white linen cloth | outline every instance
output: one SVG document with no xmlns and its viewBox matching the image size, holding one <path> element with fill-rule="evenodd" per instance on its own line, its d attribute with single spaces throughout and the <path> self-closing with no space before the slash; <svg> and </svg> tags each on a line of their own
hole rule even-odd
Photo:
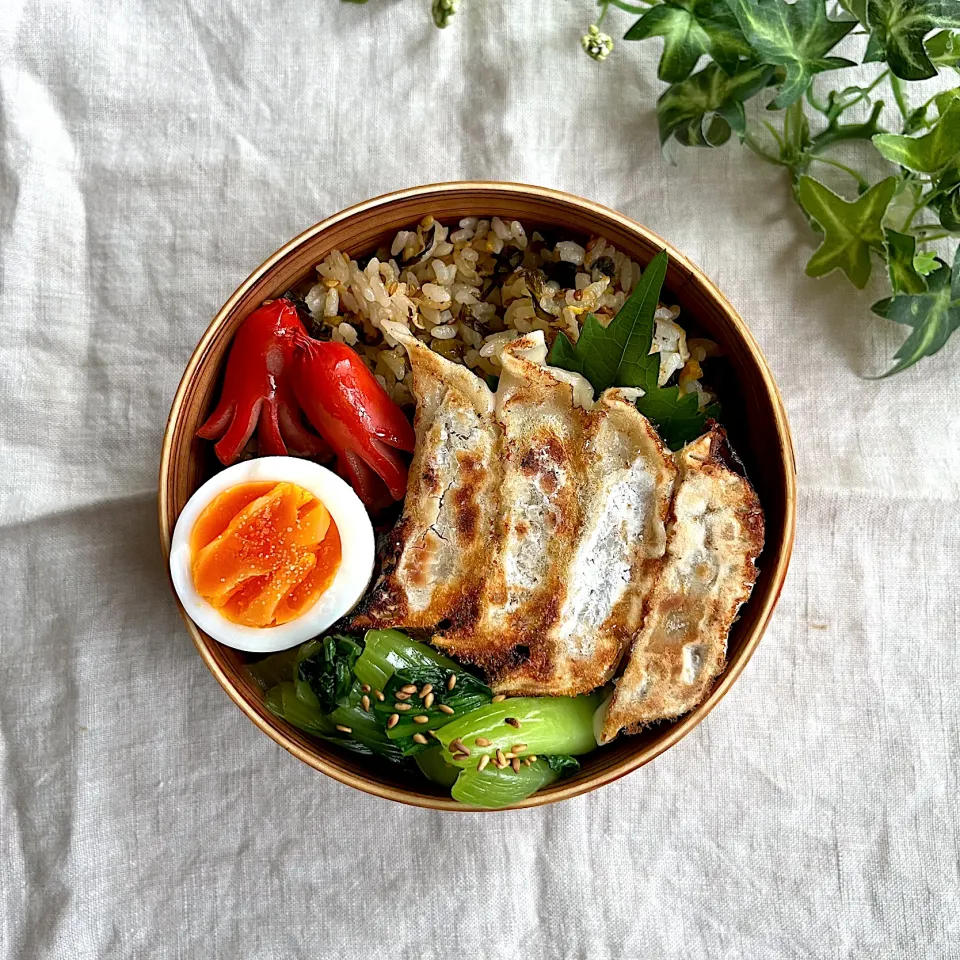
<svg viewBox="0 0 960 960">
<path fill-rule="evenodd" d="M 447 31 L 433 28 L 425 0 L 374 0 L 362 7 L 326 0 L 4 1 L 0 31 L 0 957 L 457 958 L 943 958 L 960 956 L 960 711 L 959 340 L 906 374 L 878 384 L 861 377 L 881 370 L 906 331 L 878 319 L 841 276 L 813 282 L 802 274 L 813 240 L 778 174 L 734 144 L 720 151 L 679 151 L 676 168 L 660 160 L 654 112 L 658 44 L 623 44 L 600 66 L 577 49 L 591 4 L 466 2 Z M 756 333 L 782 388 L 796 437 L 801 515 L 794 564 L 771 629 L 734 691 L 697 730 L 655 763 L 599 792 L 544 809 L 485 816 L 437 814 L 361 795 L 309 769 L 261 734 L 228 700 L 195 653 L 169 596 L 158 544 L 155 497 L 160 439 L 172 396 L 192 348 L 222 301 L 263 258 L 302 229 L 349 204 L 402 186 L 464 178 L 518 180 L 569 190 L 626 212 L 672 241 L 721 285 Z"/>
</svg>

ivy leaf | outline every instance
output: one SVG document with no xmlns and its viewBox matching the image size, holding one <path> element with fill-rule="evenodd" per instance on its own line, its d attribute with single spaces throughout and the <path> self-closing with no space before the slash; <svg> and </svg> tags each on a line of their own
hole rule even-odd
<svg viewBox="0 0 960 960">
<path fill-rule="evenodd" d="M 931 275 L 927 292 L 917 295 L 899 294 L 874 304 L 873 311 L 881 317 L 912 327 L 913 331 L 895 354 L 896 365 L 876 379 L 881 379 L 905 370 L 926 356 L 932 356 L 940 350 L 960 325 L 960 247 L 951 270 L 947 268 L 940 269 Z"/>
<path fill-rule="evenodd" d="M 887 159 L 916 173 L 935 174 L 943 170 L 960 152 L 960 100 L 953 99 L 929 132 L 920 137 L 911 137 L 892 134 L 879 134 L 872 137 L 872 142 L 880 153 Z"/>
<path fill-rule="evenodd" d="M 798 194 L 801 205 L 811 218 L 817 222 L 824 232 L 824 239 L 807 264 L 806 273 L 812 277 L 824 276 L 839 267 L 859 290 L 864 288 L 871 273 L 870 249 L 883 250 L 884 236 L 881 224 L 884 213 L 896 190 L 898 182 L 897 177 L 889 177 L 873 186 L 856 200 L 851 202 L 842 198 L 814 179 L 803 175 L 798 182 Z"/>
<path fill-rule="evenodd" d="M 933 251 L 923 251 L 916 254 L 913 259 L 913 265 L 914 269 L 920 276 L 925 277 L 940 269 L 944 264 L 936 255 Z"/>
<path fill-rule="evenodd" d="M 723 0 L 668 0 L 646 11 L 625 35 L 624 39 L 630 41 L 659 36 L 664 37 L 664 47 L 658 70 L 658 77 L 664 81 L 674 83 L 687 79 L 702 55 L 711 56 L 728 75 L 734 73 L 741 57 L 749 57 L 751 50 L 742 34 L 735 18 Z"/>
<path fill-rule="evenodd" d="M 940 224 L 947 230 L 954 233 L 960 232 L 960 186 L 956 186 L 935 203 Z"/>
<path fill-rule="evenodd" d="M 960 4 L 955 0 L 867 0 L 867 21 L 871 33 L 865 63 L 886 59 L 896 77 L 907 80 L 921 80 L 936 76 L 937 71 L 924 45 L 924 38 L 935 28 L 960 28 Z"/>
<path fill-rule="evenodd" d="M 941 66 L 956 67 L 960 62 L 960 37 L 948 30 L 942 30 L 927 39 L 924 44 L 928 56 L 935 66 Z"/>
<path fill-rule="evenodd" d="M 867 0 L 839 0 L 840 5 L 849 13 L 857 19 L 863 26 L 867 26 Z"/>
<path fill-rule="evenodd" d="M 637 408 L 654 424 L 666 444 L 675 450 L 704 433 L 707 417 L 718 415 L 716 406 L 700 411 L 697 393 L 681 394 L 677 386 L 661 388 L 658 384 L 660 358 L 658 353 L 650 354 L 655 324 L 655 314 L 667 265 L 667 255 L 662 251 L 649 263 L 630 297 L 607 327 L 603 327 L 592 314 L 588 316 L 575 346 L 562 332 L 557 335 L 548 357 L 549 365 L 579 373 L 587 378 L 597 393 L 613 386 L 642 388 L 644 395 L 637 400 Z"/>
<path fill-rule="evenodd" d="M 918 294 L 926 291 L 926 283 L 915 265 L 916 253 L 916 237 L 885 228 L 883 232 L 887 260 L 888 276 L 894 293 L 905 293 Z"/>
<path fill-rule="evenodd" d="M 913 179 L 901 179 L 893 198 L 886 211 L 883 221 L 884 227 L 894 230 L 900 230 L 902 224 L 910 217 L 919 201 L 924 185 Z"/>
<path fill-rule="evenodd" d="M 941 116 L 945 113 L 952 101 L 960 99 L 960 88 L 952 88 L 935 95 L 934 100 L 937 107 L 938 114 Z"/>
<path fill-rule="evenodd" d="M 784 108 L 797 100 L 809 89 L 814 75 L 826 71 L 854 65 L 849 59 L 825 56 L 855 25 L 855 21 L 833 21 L 828 18 L 824 0 L 797 0 L 789 4 L 782 0 L 728 0 L 746 38 L 763 63 L 785 67 L 786 75 L 771 106 L 776 109 Z"/>
<path fill-rule="evenodd" d="M 680 83 L 668 87 L 656 102 L 661 145 L 672 136 L 683 146 L 720 146 L 728 140 L 733 130 L 742 136 L 747 130 L 743 103 L 766 86 L 772 76 L 774 68 L 769 66 L 754 66 L 742 62 L 732 75 L 727 75 L 715 62 Z"/>
</svg>

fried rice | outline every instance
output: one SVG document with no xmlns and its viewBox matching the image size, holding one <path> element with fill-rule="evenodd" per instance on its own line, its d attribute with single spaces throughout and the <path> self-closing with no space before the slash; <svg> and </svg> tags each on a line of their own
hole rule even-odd
<svg viewBox="0 0 960 960">
<path fill-rule="evenodd" d="M 638 281 L 643 268 L 601 237 L 591 237 L 585 246 L 572 239 L 553 239 L 536 230 L 528 233 L 520 222 L 466 217 L 450 228 L 428 215 L 417 226 L 397 233 L 389 249 L 381 249 L 364 263 L 333 250 L 317 267 L 318 280 L 309 287 L 304 298 L 314 322 L 314 336 L 352 344 L 393 399 L 400 405 L 412 403 L 412 377 L 405 350 L 381 331 L 383 319 L 403 324 L 436 352 L 491 380 L 499 375 L 501 347 L 516 335 L 542 329 L 549 344 L 561 330 L 575 343 L 587 314 L 594 314 L 604 326 L 612 320 Z M 660 354 L 659 384 L 676 382 L 683 392 L 698 392 L 701 407 L 713 400 L 713 394 L 701 384 L 701 362 L 718 351 L 713 341 L 689 337 L 677 321 L 680 307 L 659 304 L 651 352 Z"/>
</svg>

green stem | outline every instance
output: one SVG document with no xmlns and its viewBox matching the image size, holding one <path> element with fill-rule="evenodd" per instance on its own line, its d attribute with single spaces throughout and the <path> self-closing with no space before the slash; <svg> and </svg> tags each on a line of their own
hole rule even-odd
<svg viewBox="0 0 960 960">
<path fill-rule="evenodd" d="M 609 10 L 611 0 L 598 0 L 598 4 L 601 8 L 601 12 L 594 25 L 599 29 L 603 24 Z"/>
<path fill-rule="evenodd" d="M 942 230 L 941 232 L 931 234 L 926 236 L 918 237 L 916 238 L 922 243 L 927 243 L 932 242 L 950 237 L 951 234 Z M 912 232 L 915 236 L 917 230 L 922 229 L 922 227 L 914 228 Z"/>
<path fill-rule="evenodd" d="M 808 103 L 816 110 L 821 113 L 825 114 L 828 112 L 828 108 L 821 102 L 817 100 L 811 86 L 807 91 L 806 96 Z"/>
<path fill-rule="evenodd" d="M 901 228 L 901 233 L 907 233 L 910 229 L 913 220 L 920 211 L 926 207 L 928 198 L 922 197 L 913 207 L 906 218 Z"/>
<path fill-rule="evenodd" d="M 906 120 L 909 114 L 909 107 L 905 97 L 900 79 L 893 74 L 889 73 L 890 86 L 898 109 L 903 119 Z"/>
<path fill-rule="evenodd" d="M 804 117 L 803 104 L 802 100 L 797 100 L 786 109 L 784 115 L 784 139 L 785 143 L 796 148 L 798 153 L 803 148 L 797 141 L 799 137 Z"/>
<path fill-rule="evenodd" d="M 773 137 L 782 152 L 784 151 L 785 146 L 784 141 L 774 126 L 769 121 L 762 121 L 763 124 Z"/>
<path fill-rule="evenodd" d="M 855 102 L 858 102 L 871 92 L 892 73 L 889 69 L 884 69 L 878 76 L 863 92 Z"/>
<path fill-rule="evenodd" d="M 743 143 L 762 160 L 773 165 L 780 166 L 786 165 L 781 160 L 763 149 L 760 143 L 750 134 L 745 134 Z"/>
<path fill-rule="evenodd" d="M 812 155 L 809 160 L 829 165 L 838 169 L 846 173 L 856 180 L 861 191 L 866 191 L 870 185 L 868 181 L 860 174 L 849 166 L 834 159 L 820 156 Z"/>
<path fill-rule="evenodd" d="M 867 121 L 859 124 L 833 124 L 813 138 L 807 152 L 817 154 L 831 145 L 842 141 L 862 139 L 869 139 L 877 132 L 876 121 L 885 105 L 879 100 L 874 106 Z"/>
</svg>

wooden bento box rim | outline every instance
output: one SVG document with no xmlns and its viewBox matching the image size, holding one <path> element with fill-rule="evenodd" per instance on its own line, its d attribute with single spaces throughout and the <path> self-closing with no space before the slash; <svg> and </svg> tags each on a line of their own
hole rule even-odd
<svg viewBox="0 0 960 960">
<path fill-rule="evenodd" d="M 629 235 L 651 250 L 666 249 L 671 260 L 667 286 L 676 295 L 692 284 L 709 300 L 728 325 L 759 374 L 760 391 L 772 411 L 777 455 L 783 474 L 783 511 L 776 528 L 767 525 L 767 545 L 761 563 L 766 589 L 755 592 L 748 605 L 752 622 L 747 634 L 707 698 L 695 710 L 659 730 L 652 740 L 636 738 L 637 748 L 593 772 L 585 771 L 535 794 L 510 809 L 540 806 L 589 792 L 630 773 L 670 748 L 694 728 L 724 697 L 749 661 L 767 626 L 783 586 L 793 546 L 796 517 L 796 477 L 792 439 L 782 399 L 765 360 L 750 330 L 721 292 L 694 264 L 651 230 L 605 206 L 559 191 L 525 184 L 484 181 L 465 181 L 427 185 L 396 191 L 350 207 L 307 229 L 268 258 L 240 285 L 214 317 L 191 356 L 174 397 L 164 435 L 159 472 L 159 520 L 163 553 L 166 560 L 176 516 L 176 482 L 183 459 L 189 464 L 193 436 L 175 446 L 181 416 L 196 385 L 196 376 L 227 327 L 237 327 L 245 315 L 238 310 L 254 289 L 316 237 L 362 215 L 410 204 L 449 204 L 458 209 L 454 216 L 482 215 L 492 206 L 509 200 L 516 220 L 525 218 L 524 206 L 564 208 L 614 228 L 616 233 Z M 253 701 L 254 684 L 228 669 L 224 649 L 197 628 L 177 600 L 181 615 L 201 658 L 230 697 L 261 730 L 303 762 L 345 784 L 372 795 L 427 808 L 464 812 L 475 810 L 447 797 L 373 779 L 360 761 L 339 752 L 335 747 L 312 740 L 266 711 L 262 703 Z M 411 214 L 408 223 L 430 212 L 444 218 L 445 210 L 421 209 L 419 215 Z M 310 265 L 318 263 L 330 250 L 310 252 Z M 259 297 L 277 296 L 279 289 Z M 296 266 L 301 277 L 307 272 Z"/>
</svg>

